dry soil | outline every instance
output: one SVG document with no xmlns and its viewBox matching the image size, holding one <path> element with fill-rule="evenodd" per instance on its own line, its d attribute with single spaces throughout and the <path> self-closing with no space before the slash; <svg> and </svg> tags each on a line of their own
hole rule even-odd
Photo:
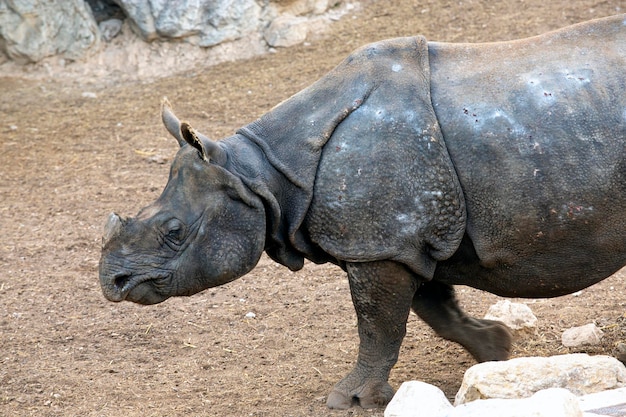
<svg viewBox="0 0 626 417">
<path fill-rule="evenodd" d="M 567 0 L 486 1 L 482 0 L 402 0 L 368 2 L 330 27 L 329 31 L 302 45 L 249 60 L 204 67 L 168 78 L 114 84 L 78 78 L 72 80 L 9 78 L 0 74 L 0 228 L 0 416 L 382 416 L 382 410 L 328 411 L 324 399 L 333 384 L 350 370 L 357 353 L 356 320 L 344 274 L 337 267 L 310 265 L 296 274 L 264 258 L 254 272 L 228 285 L 151 307 L 108 303 L 101 294 L 97 274 L 102 227 L 109 212 L 132 215 L 157 197 L 167 180 L 168 168 L 178 146 L 159 123 L 160 97 L 168 96 L 178 114 L 210 137 L 224 137 L 319 78 L 359 45 L 389 37 L 423 34 L 430 40 L 464 42 L 505 40 L 534 35 L 574 23 L 625 11 L 625 1 Z M 617 343 L 626 339 L 626 272 L 622 272 L 578 294 L 544 300 L 526 300 L 540 320 L 537 333 L 516 339 L 513 356 L 550 355 L 570 352 L 559 343 L 564 328 L 595 322 L 606 332 L 601 346 L 581 350 L 595 354 L 613 354 Z M 475 363 L 462 349 L 435 336 L 429 328 L 411 314 L 404 346 L 390 381 L 396 389 L 404 380 L 417 379 L 436 385 L 452 398 L 459 387 L 464 371 Z M 497 297 L 467 288 L 458 288 L 463 307 L 473 315 L 482 316 Z"/>
</svg>

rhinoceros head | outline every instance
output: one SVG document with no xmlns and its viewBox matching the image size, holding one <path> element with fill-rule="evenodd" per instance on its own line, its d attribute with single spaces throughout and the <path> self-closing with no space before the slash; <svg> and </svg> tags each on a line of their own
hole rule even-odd
<svg viewBox="0 0 626 417">
<path fill-rule="evenodd" d="M 238 177 L 222 167 L 228 159 L 228 154 L 219 144 L 194 131 L 187 123 L 181 123 L 172 112 L 165 99 L 161 113 L 166 129 L 179 141 L 180 148 L 172 164 L 168 182 L 160 197 L 154 202 L 141 210 L 135 218 L 123 219 L 116 214 L 111 214 L 105 227 L 99 271 L 101 285 L 105 297 L 112 301 L 127 300 L 143 304 L 159 303 L 172 296 L 191 295 L 210 287 L 220 285 L 240 277 L 255 266 L 264 248 L 265 232 L 265 214 L 261 200 L 246 188 Z"/>
</svg>

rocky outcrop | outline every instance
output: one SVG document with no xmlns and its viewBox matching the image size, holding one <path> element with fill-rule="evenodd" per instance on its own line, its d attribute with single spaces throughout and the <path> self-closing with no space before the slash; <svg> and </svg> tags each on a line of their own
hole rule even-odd
<svg viewBox="0 0 626 417">
<path fill-rule="evenodd" d="M 22 63 L 37 62 L 48 56 L 57 55 L 70 60 L 76 60 L 88 54 L 97 52 L 101 38 L 106 44 L 121 32 L 124 24 L 129 26 L 135 34 L 146 42 L 161 41 L 181 42 L 200 47 L 208 47 L 252 37 L 264 40 L 267 48 L 293 45 L 304 41 L 310 31 L 319 29 L 320 22 L 330 20 L 325 14 L 345 1 L 335 0 L 183 0 L 172 2 L 154 0 L 14 0 L 10 2 L 0 2 L 0 49 L 6 58 Z"/>
<path fill-rule="evenodd" d="M 77 59 L 98 47 L 100 39 L 99 31 L 91 11 L 84 0 L 14 0 L 10 2 L 0 2 L 0 51 L 4 52 L 6 58 L 22 63 L 37 62 L 48 56 L 60 55 L 68 59 Z"/>
<path fill-rule="evenodd" d="M 254 0 L 239 0 L 219 1 L 211 0 L 166 2 L 159 0 L 116 0 L 129 18 L 133 29 L 146 41 L 152 41 L 158 39 L 179 39 L 204 47 L 213 46 L 222 42 L 235 40 L 258 29 L 262 19 L 262 14 L 267 12 Z"/>
</svg>

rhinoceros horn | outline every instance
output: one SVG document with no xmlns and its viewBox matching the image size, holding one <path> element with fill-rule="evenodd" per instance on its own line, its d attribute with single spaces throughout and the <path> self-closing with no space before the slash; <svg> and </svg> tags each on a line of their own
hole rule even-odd
<svg viewBox="0 0 626 417">
<path fill-rule="evenodd" d="M 111 213 L 106 223 L 102 240 L 102 245 L 103 247 L 114 237 L 119 234 L 123 226 L 123 222 L 121 218 L 115 213 Z"/>
<path fill-rule="evenodd" d="M 188 123 L 180 121 L 173 112 L 171 105 L 165 96 L 162 101 L 162 120 L 169 133 L 176 138 L 181 147 L 186 144 L 190 144 L 197 149 L 203 159 L 207 161 L 210 159 L 216 163 L 221 165 L 226 162 L 226 154 L 222 148 L 216 143 L 204 135 L 194 130 Z"/>
</svg>

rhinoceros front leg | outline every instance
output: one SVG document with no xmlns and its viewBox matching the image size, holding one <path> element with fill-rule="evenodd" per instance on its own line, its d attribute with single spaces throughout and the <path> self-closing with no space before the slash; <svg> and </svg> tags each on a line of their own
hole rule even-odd
<svg viewBox="0 0 626 417">
<path fill-rule="evenodd" d="M 501 322 L 474 318 L 467 316 L 458 305 L 454 292 L 454 288 L 449 285 L 431 281 L 424 283 L 415 293 L 412 307 L 416 314 L 429 325 L 442 337 L 460 344 L 467 349 L 472 356 L 479 362 L 499 360 L 506 360 L 509 356 L 512 338 L 509 329 Z"/>
<path fill-rule="evenodd" d="M 354 370 L 333 387 L 326 404 L 330 408 L 346 409 L 357 403 L 364 408 L 375 408 L 385 406 L 395 393 L 387 381 L 391 370 L 397 360 L 400 347 L 406 332 L 406 323 L 417 284 L 416 278 L 402 265 L 392 262 L 373 262 L 369 263 L 348 263 L 347 268 L 352 298 L 358 320 L 358 329 L 360 340 L 358 357 Z"/>
</svg>

